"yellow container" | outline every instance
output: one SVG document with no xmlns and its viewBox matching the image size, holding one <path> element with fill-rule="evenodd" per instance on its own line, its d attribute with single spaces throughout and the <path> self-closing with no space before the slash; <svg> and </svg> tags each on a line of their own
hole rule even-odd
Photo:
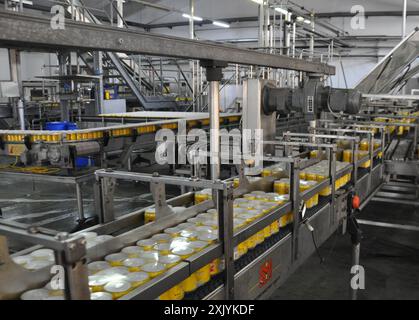
<svg viewBox="0 0 419 320">
<path fill-rule="evenodd" d="M 264 242 L 265 238 L 265 234 L 263 229 L 262 231 L 257 232 L 256 235 L 256 244 L 258 245 Z"/>
<path fill-rule="evenodd" d="M 208 244 L 212 244 L 216 242 L 218 239 L 218 234 L 215 232 L 198 232 L 198 240 L 207 242 Z"/>
<path fill-rule="evenodd" d="M 116 254 L 111 254 L 105 257 L 105 261 L 107 261 L 110 265 L 114 267 L 123 266 L 123 261 L 127 259 L 128 257 L 128 255 L 124 253 L 114 253 Z"/>
<path fill-rule="evenodd" d="M 198 240 L 196 241 L 192 241 L 189 245 L 194 251 L 195 252 L 199 252 L 201 251 L 208 246 L 208 243 L 204 241 L 200 241 Z"/>
<path fill-rule="evenodd" d="M 247 243 L 246 241 L 241 243 L 237 246 L 237 249 L 240 256 L 242 256 L 246 254 L 247 254 L 248 250 Z"/>
<path fill-rule="evenodd" d="M 280 217 L 279 222 L 279 227 L 282 228 L 287 226 L 288 224 L 288 220 L 287 215 L 283 215 L 285 216 Z"/>
<path fill-rule="evenodd" d="M 370 145 L 368 140 L 367 139 L 363 139 L 360 143 L 359 148 L 359 150 L 364 151 L 369 151 L 369 149 Z"/>
<path fill-rule="evenodd" d="M 104 261 L 95 261 L 93 262 L 92 262 L 87 265 L 89 273 L 93 275 L 94 274 L 100 271 L 110 268 L 110 264 L 108 262 Z"/>
<path fill-rule="evenodd" d="M 332 191 L 330 186 L 320 191 L 319 195 L 324 196 L 330 196 Z M 316 179 L 318 183 L 322 182 L 328 178 L 328 176 L 321 174 L 317 174 Z"/>
<path fill-rule="evenodd" d="M 218 258 L 214 260 L 210 263 L 210 272 L 211 276 L 213 276 L 219 274 L 221 270 L 221 260 L 222 259 Z"/>
<path fill-rule="evenodd" d="M 128 281 L 123 280 L 119 280 L 117 281 L 113 281 L 109 282 L 104 286 L 104 290 L 109 293 L 112 294 L 114 300 L 118 299 L 127 294 L 131 291 L 132 287 L 130 282 Z"/>
<path fill-rule="evenodd" d="M 185 294 L 181 286 L 179 285 L 177 285 L 175 286 L 166 292 L 167 294 L 167 299 L 165 300 L 179 301 L 183 299 Z"/>
<path fill-rule="evenodd" d="M 274 221 L 270 226 L 271 228 L 271 233 L 273 234 L 277 234 L 279 231 L 279 220 Z"/>
<path fill-rule="evenodd" d="M 210 189 L 204 189 L 204 190 L 197 192 L 196 191 L 194 196 L 195 202 L 195 204 L 198 204 L 204 202 L 204 201 L 212 199 L 212 190 Z"/>
<path fill-rule="evenodd" d="M 270 225 L 268 226 L 263 229 L 264 237 L 265 239 L 271 237 L 272 233 L 271 234 L 271 229 Z"/>
<path fill-rule="evenodd" d="M 123 266 L 127 267 L 130 272 L 137 272 L 141 271 L 141 267 L 145 264 L 146 264 L 146 261 L 142 259 L 138 258 L 129 258 L 123 261 Z"/>
<path fill-rule="evenodd" d="M 299 176 L 300 180 L 305 180 L 306 178 L 306 172 L 304 171 L 300 171 Z"/>
<path fill-rule="evenodd" d="M 149 208 L 148 210 L 147 208 L 144 214 L 144 220 L 145 224 L 147 224 L 151 222 L 155 221 L 156 216 L 156 212 L 155 208 Z"/>
<path fill-rule="evenodd" d="M 163 256 L 168 255 L 171 253 L 171 244 L 169 243 L 159 243 L 160 244 L 156 244 L 154 247 L 155 250 L 158 251 L 159 255 Z"/>
<path fill-rule="evenodd" d="M 131 246 L 124 248 L 121 252 L 125 254 L 127 254 L 128 258 L 138 258 L 144 251 L 143 249 L 137 246 Z"/>
<path fill-rule="evenodd" d="M 351 150 L 344 150 L 343 153 L 343 162 L 349 163 L 353 163 L 353 151 Z"/>
<path fill-rule="evenodd" d="M 90 300 L 113 300 L 113 298 L 112 294 L 105 292 L 92 292 L 90 296 Z"/>
<path fill-rule="evenodd" d="M 175 266 L 181 262 L 181 257 L 177 256 L 178 255 L 168 254 L 170 255 L 160 256 L 158 261 L 166 266 L 166 269 L 169 269 Z"/>
<path fill-rule="evenodd" d="M 306 179 L 301 179 L 304 180 L 313 181 L 317 181 L 317 174 L 314 172 L 308 172 L 310 173 L 306 173 Z"/>
<path fill-rule="evenodd" d="M 166 234 L 162 233 L 164 234 L 159 234 L 153 235 L 151 239 L 157 243 L 169 243 L 172 239 L 172 237 L 168 234 Z"/>
<path fill-rule="evenodd" d="M 105 275 L 93 275 L 88 277 L 88 284 L 92 292 L 100 292 L 104 291 L 104 287 L 109 281 L 109 277 Z"/>
<path fill-rule="evenodd" d="M 317 183 L 316 181 L 306 181 L 302 180 L 301 182 L 300 180 L 300 192 L 304 192 L 313 188 Z M 307 209 L 313 208 L 314 206 L 318 205 L 319 197 L 318 193 L 311 198 L 307 200 L 306 201 L 306 205 Z"/>
<path fill-rule="evenodd" d="M 137 242 L 136 244 L 145 251 L 152 251 L 155 245 L 156 245 L 156 241 L 151 239 L 145 239 Z"/>
<path fill-rule="evenodd" d="M 198 287 L 198 280 L 195 273 L 194 273 L 183 281 L 182 281 L 180 285 L 184 292 L 188 293 L 191 292 L 195 291 Z"/>
<path fill-rule="evenodd" d="M 257 243 L 257 239 L 256 235 L 254 235 L 252 236 L 246 240 L 247 245 L 248 249 L 254 249 L 256 247 Z"/>
<path fill-rule="evenodd" d="M 142 266 L 142 270 L 147 273 L 151 277 L 149 278 L 154 278 L 164 273 L 166 269 L 166 266 L 163 264 L 161 263 L 155 262 L 153 263 L 148 263 Z"/>
<path fill-rule="evenodd" d="M 278 181 L 275 181 L 274 184 L 274 191 L 279 194 L 282 195 L 290 194 L 289 193 L 290 187 L 290 183 L 289 179 L 282 179 Z"/>
<path fill-rule="evenodd" d="M 164 230 L 164 233 L 169 234 L 172 238 L 179 237 L 182 230 L 180 228 L 174 227 L 172 228 L 168 228 Z"/>
<path fill-rule="evenodd" d="M 131 284 L 132 288 L 136 288 L 148 282 L 150 278 L 148 274 L 145 272 L 132 272 L 126 276 Z"/>
<path fill-rule="evenodd" d="M 190 256 L 194 254 L 194 249 L 190 248 L 192 247 L 178 246 L 180 247 L 173 248 L 170 253 L 176 255 L 180 256 L 182 260 L 184 260 L 190 257 Z"/>
<path fill-rule="evenodd" d="M 267 177 L 272 176 L 272 170 L 270 169 L 263 169 L 262 172 L 261 176 L 263 177 Z"/>
<path fill-rule="evenodd" d="M 198 282 L 198 285 L 201 286 L 209 282 L 211 278 L 211 267 L 209 263 L 208 265 L 207 265 L 195 272 L 195 275 Z"/>
</svg>

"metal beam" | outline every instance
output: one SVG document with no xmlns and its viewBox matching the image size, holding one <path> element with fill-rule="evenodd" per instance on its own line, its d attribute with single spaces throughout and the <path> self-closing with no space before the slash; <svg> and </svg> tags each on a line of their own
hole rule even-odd
<svg viewBox="0 0 419 320">
<path fill-rule="evenodd" d="M 288 69 L 314 73 L 335 74 L 335 67 L 320 63 L 315 63 L 283 56 L 278 56 L 210 42 L 198 41 L 155 34 L 96 25 L 66 20 L 65 30 L 55 30 L 50 27 L 50 18 L 38 17 L 1 10 L 0 15 L 0 46 L 15 46 L 32 49 L 37 48 L 61 48 L 120 52 L 201 60 L 217 60 L 235 64 L 263 66 L 282 69 Z"/>
</svg>

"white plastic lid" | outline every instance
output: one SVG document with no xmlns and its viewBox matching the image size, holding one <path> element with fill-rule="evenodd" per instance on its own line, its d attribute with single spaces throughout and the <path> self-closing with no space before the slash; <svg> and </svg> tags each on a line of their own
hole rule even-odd
<svg viewBox="0 0 419 320">
<path fill-rule="evenodd" d="M 167 251 L 171 249 L 171 243 L 161 243 L 154 246 L 154 248 L 155 250 L 160 251 Z"/>
<path fill-rule="evenodd" d="M 145 272 L 152 273 L 164 271 L 166 268 L 164 264 L 156 262 L 152 263 L 145 264 L 142 268 L 142 270 Z"/>
<path fill-rule="evenodd" d="M 44 300 L 49 297 L 49 291 L 44 288 L 40 288 L 42 289 L 36 289 L 27 291 L 20 296 L 21 300 Z"/>
<path fill-rule="evenodd" d="M 113 267 L 99 271 L 94 275 L 105 276 L 122 275 L 120 276 L 126 275 L 130 272 L 129 271 L 127 267 L 120 266 L 118 267 Z"/>
<path fill-rule="evenodd" d="M 214 241 L 218 239 L 218 234 L 217 234 L 214 232 L 199 232 L 198 235 L 198 239 L 202 241 Z"/>
<path fill-rule="evenodd" d="M 156 241 L 152 239 L 143 239 L 145 240 L 141 240 L 137 242 L 137 246 L 144 247 L 154 246 L 156 243 Z"/>
<path fill-rule="evenodd" d="M 95 293 L 91 293 L 90 298 L 92 300 L 113 300 L 112 294 L 105 292 L 93 292 Z"/>
<path fill-rule="evenodd" d="M 116 261 L 122 261 L 128 258 L 128 255 L 126 253 L 122 253 L 116 253 L 108 255 L 105 258 L 105 260 L 109 262 Z"/>
<path fill-rule="evenodd" d="M 183 256 L 188 255 L 192 255 L 194 253 L 194 249 L 188 246 L 188 247 L 183 246 L 179 246 L 172 249 L 171 252 L 176 255 Z"/>
<path fill-rule="evenodd" d="M 149 275 L 145 272 L 133 272 L 126 276 L 130 282 L 141 282 L 145 281 L 149 279 Z"/>
<path fill-rule="evenodd" d="M 13 257 L 12 259 L 14 263 L 18 264 L 19 265 L 23 266 L 30 262 L 33 258 L 31 256 L 27 255 L 23 255 L 21 256 Z"/>
<path fill-rule="evenodd" d="M 186 238 L 190 238 L 197 237 L 197 233 L 196 231 L 184 229 L 184 230 L 181 231 L 180 236 Z"/>
<path fill-rule="evenodd" d="M 83 232 L 79 234 L 79 236 L 83 236 L 86 240 L 96 238 L 98 236 L 97 233 L 93 232 Z"/>
<path fill-rule="evenodd" d="M 153 235 L 151 239 L 157 242 L 165 241 L 169 241 L 171 240 L 171 236 L 168 234 L 163 233 L 159 234 Z"/>
<path fill-rule="evenodd" d="M 142 253 L 139 257 L 140 258 L 144 260 L 149 263 L 158 261 L 158 255 L 159 257 L 158 251 L 152 250 L 154 251 L 147 251 Z"/>
<path fill-rule="evenodd" d="M 193 249 L 202 249 L 208 246 L 208 243 L 204 241 L 196 240 L 198 241 L 192 241 L 189 246 Z"/>
<path fill-rule="evenodd" d="M 137 246 L 131 246 L 123 248 L 121 252 L 128 255 L 135 254 L 141 254 L 143 251 L 144 253 L 143 249 Z"/>
<path fill-rule="evenodd" d="M 181 232 L 181 229 L 177 227 L 172 227 L 174 228 L 168 228 L 164 230 L 164 233 L 171 234 L 169 235 L 177 234 Z"/>
<path fill-rule="evenodd" d="M 159 256 L 159 260 L 158 262 L 166 265 L 176 263 L 182 260 L 181 259 L 179 256 L 171 254 L 163 256 Z"/>
<path fill-rule="evenodd" d="M 88 270 L 95 272 L 110 268 L 110 266 L 108 262 L 104 261 L 96 261 L 89 263 L 87 267 L 88 267 Z"/>
<path fill-rule="evenodd" d="M 124 266 L 129 267 L 139 267 L 145 264 L 147 262 L 143 259 L 139 258 L 129 258 L 123 261 Z"/>
<path fill-rule="evenodd" d="M 102 286 L 109 282 L 109 276 L 107 275 L 103 275 L 95 274 L 97 275 L 92 275 L 88 277 L 88 283 L 90 287 L 101 286 Z"/>
<path fill-rule="evenodd" d="M 109 235 L 100 235 L 98 236 L 94 239 L 97 244 L 102 243 L 109 240 L 114 238 L 113 236 Z"/>
<path fill-rule="evenodd" d="M 115 280 L 117 281 L 112 281 L 107 283 L 104 288 L 107 292 L 116 293 L 126 292 L 126 291 L 130 290 L 131 286 L 131 285 L 129 281 L 121 280 Z"/>
<path fill-rule="evenodd" d="M 39 270 L 46 267 L 53 265 L 55 263 L 48 260 L 30 260 L 24 267 L 25 269 L 32 270 Z"/>
<path fill-rule="evenodd" d="M 49 259 L 54 257 L 54 251 L 50 249 L 38 249 L 40 250 L 36 250 L 30 253 L 30 256 L 37 259 Z"/>
</svg>

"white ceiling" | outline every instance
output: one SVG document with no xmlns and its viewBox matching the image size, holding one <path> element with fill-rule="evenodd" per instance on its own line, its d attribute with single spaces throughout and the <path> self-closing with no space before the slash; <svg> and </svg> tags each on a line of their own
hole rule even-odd
<svg viewBox="0 0 419 320">
<path fill-rule="evenodd" d="M 313 10 L 318 13 L 333 12 L 349 12 L 354 5 L 363 5 L 366 11 L 402 11 L 403 0 L 295 0 L 293 1 L 309 10 Z M 204 18 L 215 19 L 255 16 L 257 15 L 258 5 L 250 0 L 196 0 L 196 5 L 195 14 Z M 128 19 L 140 23 L 148 24 L 149 23 L 164 23 L 184 21 L 180 14 L 176 12 L 168 13 L 164 11 L 145 7 L 136 3 L 126 0 L 125 13 Z M 169 7 L 175 8 L 181 11 L 189 11 L 189 0 L 146 0 L 146 1 Z M 419 0 L 408 0 L 408 10 L 419 10 Z M 284 0 L 283 3 L 288 2 Z"/>
</svg>

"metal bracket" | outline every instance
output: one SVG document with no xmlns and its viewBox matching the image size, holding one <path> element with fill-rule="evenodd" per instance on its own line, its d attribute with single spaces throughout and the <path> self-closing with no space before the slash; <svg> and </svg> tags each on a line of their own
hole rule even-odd
<svg viewBox="0 0 419 320">
<path fill-rule="evenodd" d="M 150 185 L 150 189 L 154 200 L 155 206 L 156 216 L 156 220 L 160 219 L 160 218 L 168 216 L 172 214 L 174 214 L 173 210 L 168 206 L 166 201 L 165 184 L 161 182 L 151 182 Z"/>
<path fill-rule="evenodd" d="M 237 167 L 239 174 L 239 189 L 249 189 L 250 185 L 250 183 L 245 174 L 245 164 L 243 160 L 243 158 L 240 166 L 239 164 Z"/>
<path fill-rule="evenodd" d="M 116 183 L 116 179 L 112 178 L 104 177 L 101 182 L 101 192 L 102 208 L 101 213 L 99 219 L 101 223 L 106 223 L 115 220 L 114 207 L 114 194 Z"/>
</svg>

